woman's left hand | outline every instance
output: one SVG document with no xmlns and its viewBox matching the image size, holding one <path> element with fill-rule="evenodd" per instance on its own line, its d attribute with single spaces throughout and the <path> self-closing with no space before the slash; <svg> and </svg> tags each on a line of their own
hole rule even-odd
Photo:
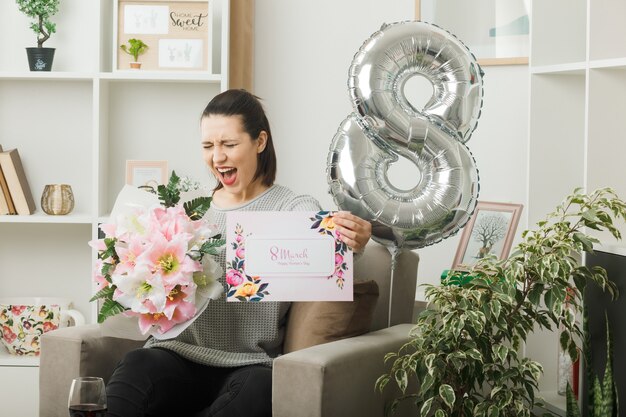
<svg viewBox="0 0 626 417">
<path fill-rule="evenodd" d="M 371 236 L 371 224 L 367 221 L 346 211 L 333 212 L 333 221 L 340 236 L 342 241 L 348 245 L 354 251 L 358 253 L 363 251 Z"/>
</svg>

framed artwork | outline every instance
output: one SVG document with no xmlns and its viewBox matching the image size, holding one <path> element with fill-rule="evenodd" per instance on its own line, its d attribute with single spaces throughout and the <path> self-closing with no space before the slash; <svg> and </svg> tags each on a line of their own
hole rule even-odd
<svg viewBox="0 0 626 417">
<path fill-rule="evenodd" d="M 129 70 L 134 58 L 120 48 L 121 44 L 129 46 L 129 39 L 139 39 L 149 47 L 138 57 L 142 70 L 154 70 L 177 71 L 182 70 L 211 71 L 211 61 L 212 1 L 204 0 L 115 0 L 114 51 L 113 55 L 114 69 L 119 70 Z"/>
<path fill-rule="evenodd" d="M 471 218 L 463 230 L 458 248 L 451 269 L 461 270 L 468 269 L 487 254 L 495 254 L 500 260 L 508 257 L 519 221 L 523 205 L 515 204 L 479 201 Z"/>
<path fill-rule="evenodd" d="M 415 0 L 415 7 L 416 19 L 440 26 L 456 36 L 467 46 L 477 59 L 480 65 L 505 65 L 528 64 L 530 23 L 529 18 L 530 0 L 484 0 L 476 1 L 454 0 Z"/>
<path fill-rule="evenodd" d="M 165 160 L 157 161 L 135 160 L 126 160 L 126 184 L 135 186 L 139 188 L 143 188 L 150 189 L 155 192 L 159 184 L 166 184 L 168 180 L 168 162 Z"/>
</svg>

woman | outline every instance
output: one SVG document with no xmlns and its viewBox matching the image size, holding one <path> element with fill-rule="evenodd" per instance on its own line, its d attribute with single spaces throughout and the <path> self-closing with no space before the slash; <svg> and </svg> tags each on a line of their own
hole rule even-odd
<svg viewBox="0 0 626 417">
<path fill-rule="evenodd" d="M 163 341 L 150 339 L 144 348 L 130 352 L 118 366 L 107 386 L 108 416 L 186 416 L 271 416 L 272 359 L 281 353 L 285 318 L 290 303 L 271 302 L 255 303 L 228 303 L 222 298 L 211 302 L 199 318 L 175 339 Z M 243 90 L 230 90 L 216 96 L 206 107 L 201 118 L 201 136 L 204 160 L 218 181 L 209 213 L 213 221 L 224 232 L 227 211 L 319 211 L 321 206 L 313 197 L 297 194 L 285 187 L 275 184 L 276 160 L 269 123 L 258 98 Z M 338 212 L 333 218 L 343 241 L 357 253 L 363 250 L 371 235 L 371 224 L 347 212 Z M 218 260 L 222 266 L 226 263 L 223 251 Z"/>
</svg>

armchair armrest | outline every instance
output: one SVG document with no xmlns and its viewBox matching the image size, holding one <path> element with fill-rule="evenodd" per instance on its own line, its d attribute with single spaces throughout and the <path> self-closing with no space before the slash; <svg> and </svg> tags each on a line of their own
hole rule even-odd
<svg viewBox="0 0 626 417">
<path fill-rule="evenodd" d="M 383 361 L 385 354 L 397 350 L 409 340 L 408 334 L 413 325 L 409 324 L 402 324 L 359 336 L 319 345 L 286 354 L 275 359 L 273 365 L 273 417 L 325 417 L 338 416 L 379 417 L 384 415 L 384 405 L 395 395 L 390 388 L 382 394 L 375 392 L 375 382 L 387 369 Z M 396 415 L 417 415 L 417 410 L 410 410 L 410 404 L 404 404 Z"/>
<path fill-rule="evenodd" d="M 100 326 L 96 324 L 62 328 L 44 334 L 41 339 L 40 370 L 39 376 L 40 394 L 40 417 L 59 417 L 67 415 L 67 400 L 72 379 L 81 376 L 98 376 L 104 378 L 105 382 L 109 379 L 116 365 L 128 351 L 142 346 L 145 342 L 103 336 Z"/>
</svg>

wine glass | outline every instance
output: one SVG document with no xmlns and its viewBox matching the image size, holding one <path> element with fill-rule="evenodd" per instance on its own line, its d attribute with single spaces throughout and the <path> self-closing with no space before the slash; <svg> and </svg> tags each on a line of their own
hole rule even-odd
<svg viewBox="0 0 626 417">
<path fill-rule="evenodd" d="M 80 377 L 73 379 L 71 386 L 68 403 L 70 417 L 105 417 L 107 409 L 105 385 L 103 379 L 98 377 Z"/>
</svg>

